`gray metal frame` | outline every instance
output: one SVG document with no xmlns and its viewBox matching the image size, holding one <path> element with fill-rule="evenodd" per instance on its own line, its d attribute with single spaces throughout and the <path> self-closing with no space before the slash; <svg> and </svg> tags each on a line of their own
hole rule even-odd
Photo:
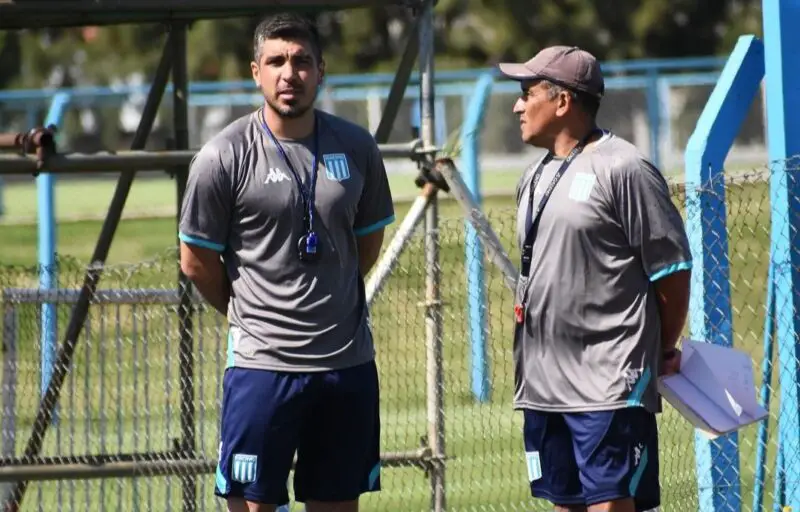
<svg viewBox="0 0 800 512">
<path fill-rule="evenodd" d="M 325 3 L 318 0 L 227 0 L 223 2 L 216 0 L 0 0 L 0 30 L 11 30 L 55 27 L 142 23 L 159 23 L 190 22 L 200 20 L 251 16 L 272 10 L 340 10 L 371 6 L 397 5 L 420 8 L 426 0 L 329 0 Z"/>
<path fill-rule="evenodd" d="M 213 462 L 195 456 L 192 317 L 197 305 L 193 300 L 191 284 L 179 270 L 177 295 L 159 300 L 177 300 L 181 329 L 181 438 L 173 453 L 116 455 L 113 461 L 103 456 L 81 456 L 80 462 L 66 459 L 46 460 L 39 455 L 90 307 L 109 293 L 97 290 L 108 254 L 137 170 L 164 168 L 176 176 L 178 205 L 182 202 L 189 162 L 195 153 L 189 150 L 188 123 L 188 78 L 186 56 L 187 25 L 192 20 L 218 17 L 251 16 L 269 10 L 288 8 L 289 3 L 282 0 L 231 0 L 222 8 L 218 1 L 132 0 L 78 0 L 74 2 L 21 2 L 17 0 L 0 0 L 0 30 L 56 26 L 160 21 L 168 25 L 169 33 L 130 151 L 118 154 L 53 154 L 40 161 L 33 156 L 0 154 L 0 174 L 34 174 L 44 169 L 51 173 L 119 171 L 120 176 L 81 288 L 65 297 L 63 289 L 58 291 L 58 301 L 71 301 L 74 305 L 65 334 L 57 354 L 51 379 L 39 406 L 33 428 L 22 457 L 0 460 L 0 482 L 12 482 L 12 488 L 2 505 L 5 512 L 18 512 L 30 480 L 78 479 L 164 474 L 183 475 L 183 511 L 196 510 L 196 475 L 213 472 Z M 403 4 L 414 9 L 416 17 L 375 137 L 384 157 L 406 157 L 417 161 L 422 168 L 433 168 L 436 156 L 434 106 L 434 0 L 411 0 L 387 2 L 344 0 L 315 1 L 295 0 L 290 7 L 336 9 L 367 5 Z M 426 291 L 428 430 L 426 446 L 412 452 L 381 454 L 385 465 L 414 465 L 423 468 L 430 476 L 433 511 L 445 511 L 445 451 L 443 374 L 437 188 L 432 182 L 424 186 L 418 208 L 398 236 L 407 237 L 425 211 Z M 421 141 L 386 145 L 419 51 L 421 111 Z M 143 151 L 171 73 L 173 84 L 175 151 L 153 152 Z M 4 364 L 8 364 L 17 343 L 9 297 L 4 297 L 4 340 L 12 349 L 5 352 Z M 400 238 L 395 251 L 378 266 L 386 270 L 369 283 L 370 301 L 401 251 L 404 239 Z M 42 293 L 36 289 L 37 300 L 42 301 Z M 3 372 L 10 379 L 14 374 Z"/>
<path fill-rule="evenodd" d="M 75 305 L 80 297 L 80 290 L 68 289 L 43 290 L 26 288 L 5 288 L 0 295 L 0 301 L 3 305 L 2 343 L 3 392 L 0 398 L 0 410 L 3 414 L 0 423 L 0 432 L 12 435 L 4 436 L 0 449 L 0 483 L 22 480 L 93 479 L 120 477 L 211 474 L 215 470 L 216 460 L 188 456 L 179 449 L 169 451 L 126 454 L 121 453 L 99 455 L 83 454 L 78 456 L 36 457 L 33 461 L 14 458 L 15 444 L 15 409 L 17 399 L 14 390 L 17 373 L 17 348 L 20 342 L 20 328 L 18 320 L 18 308 L 25 305 L 38 305 L 57 302 L 63 305 Z M 98 305 L 180 306 L 185 297 L 181 290 L 146 289 L 102 289 L 95 292 L 91 304 Z M 414 450 L 381 453 L 382 465 L 388 467 L 415 466 L 430 471 L 433 456 L 430 448 L 425 446 Z M 191 309 L 203 307 L 202 299 L 193 293 L 188 298 Z"/>
<path fill-rule="evenodd" d="M 172 167 L 186 167 L 197 152 L 192 150 L 150 151 L 133 150 L 116 153 L 101 152 L 90 154 L 75 153 L 69 154 L 56 154 L 46 158 L 43 165 L 49 173 L 61 174 L 111 171 L 120 172 L 159 170 Z M 41 172 L 38 168 L 39 163 L 36 157 L 31 155 L 5 154 L 0 153 L 0 175 L 33 174 Z M 383 158 L 408 158 L 416 160 L 423 158 L 426 152 L 419 139 L 406 143 L 378 144 Z"/>
</svg>

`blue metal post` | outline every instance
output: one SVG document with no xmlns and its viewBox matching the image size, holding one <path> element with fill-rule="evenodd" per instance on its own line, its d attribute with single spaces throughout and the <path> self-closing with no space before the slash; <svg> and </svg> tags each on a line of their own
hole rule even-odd
<svg viewBox="0 0 800 512">
<path fill-rule="evenodd" d="M 800 227 L 800 182 L 797 169 L 787 168 L 787 159 L 800 155 L 800 91 L 797 84 L 800 79 L 800 32 L 797 27 L 800 17 L 800 0 L 762 0 L 765 53 L 768 155 L 772 164 L 770 180 L 771 228 L 771 251 L 775 268 L 776 333 L 780 372 L 780 447 L 783 457 L 786 498 L 785 505 L 796 511 L 800 509 L 800 403 L 798 390 L 800 371 L 800 345 L 796 342 L 800 332 L 800 239 L 797 231 Z"/>
<path fill-rule="evenodd" d="M 38 175 L 37 179 L 38 221 L 38 241 L 40 288 L 46 290 L 57 288 L 56 247 L 56 227 L 54 189 L 55 175 L 45 172 Z M 57 351 L 57 305 L 52 303 L 43 303 L 41 313 L 41 396 L 45 395 L 52 373 Z M 54 125 L 59 127 L 70 100 L 70 94 L 61 92 L 54 95 L 44 126 Z M 54 409 L 53 422 L 57 423 L 57 415 Z"/>
<path fill-rule="evenodd" d="M 767 292 L 765 310 L 764 337 L 764 344 L 762 364 L 762 379 L 760 395 L 761 405 L 769 412 L 771 400 L 772 362 L 774 351 L 774 317 L 775 313 L 774 296 L 774 269 L 771 260 L 768 269 Z M 769 416 L 759 423 L 756 459 L 756 467 L 753 497 L 753 511 L 762 511 L 765 486 L 767 453 L 769 438 Z"/>
<path fill-rule="evenodd" d="M 729 58 L 688 142 L 685 154 L 687 229 L 694 262 L 692 275 L 689 324 L 692 338 L 729 347 L 733 346 L 732 313 L 729 274 L 728 241 L 723 165 L 728 152 L 757 92 L 764 73 L 763 46 L 754 36 L 741 36 Z M 697 433 L 695 437 L 696 466 L 699 494 L 699 511 L 704 512 L 738 512 L 741 507 L 738 437 L 735 432 L 712 441 Z"/>
<path fill-rule="evenodd" d="M 780 441 L 781 433 L 779 428 L 778 439 L 779 437 L 778 444 L 779 448 L 777 452 L 776 456 L 774 476 L 773 497 L 774 502 L 772 508 L 773 512 L 785 512 L 783 505 L 786 496 L 785 489 L 784 455 L 783 449 L 779 449 L 783 445 Z"/>
<path fill-rule="evenodd" d="M 471 345 L 471 386 L 473 394 L 480 403 L 491 400 L 491 381 L 490 362 L 487 356 L 487 348 L 486 311 L 487 307 L 484 276 L 484 252 L 480 239 L 471 223 L 466 222 L 466 232 L 465 249 L 468 296 L 469 326 Z M 487 104 L 489 100 L 493 83 L 493 73 L 485 73 L 478 81 L 465 112 L 460 139 L 462 155 L 461 170 L 466 184 L 476 202 L 481 203 L 479 154 L 480 150 L 480 135 Z"/>
</svg>

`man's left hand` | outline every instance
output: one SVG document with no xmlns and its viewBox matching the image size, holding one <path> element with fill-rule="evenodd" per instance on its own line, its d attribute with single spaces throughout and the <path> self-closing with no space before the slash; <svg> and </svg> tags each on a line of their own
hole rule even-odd
<svg viewBox="0 0 800 512">
<path fill-rule="evenodd" d="M 681 351 L 677 348 L 662 356 L 662 362 L 660 370 L 660 376 L 669 376 L 678 373 L 680 369 L 681 357 Z"/>
</svg>

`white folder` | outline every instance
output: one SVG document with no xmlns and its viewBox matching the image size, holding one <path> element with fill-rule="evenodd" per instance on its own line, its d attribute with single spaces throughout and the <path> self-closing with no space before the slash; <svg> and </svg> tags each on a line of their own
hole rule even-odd
<svg viewBox="0 0 800 512">
<path fill-rule="evenodd" d="M 685 340 L 682 346 L 682 358 L 679 373 L 658 379 L 658 392 L 683 416 L 695 427 L 711 439 L 737 430 L 766 418 L 769 412 L 757 402 L 752 361 L 748 354 L 739 350 L 709 343 Z"/>
</svg>

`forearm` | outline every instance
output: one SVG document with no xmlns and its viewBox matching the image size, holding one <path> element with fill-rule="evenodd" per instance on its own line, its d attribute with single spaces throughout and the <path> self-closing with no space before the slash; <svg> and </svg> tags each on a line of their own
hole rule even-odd
<svg viewBox="0 0 800 512">
<path fill-rule="evenodd" d="M 680 271 L 656 281 L 655 286 L 661 325 L 661 342 L 663 351 L 669 351 L 675 347 L 683 331 L 688 314 L 690 282 L 690 271 Z"/>
<path fill-rule="evenodd" d="M 359 268 L 362 276 L 366 277 L 376 263 L 379 258 L 383 240 L 383 230 L 358 238 L 358 252 Z"/>
<path fill-rule="evenodd" d="M 227 308 L 230 296 L 230 283 L 224 265 L 219 254 L 211 250 L 181 243 L 181 270 L 192 282 L 198 291 L 208 303 L 222 314 L 227 316 Z"/>
<path fill-rule="evenodd" d="M 209 268 L 204 272 L 197 273 L 190 277 L 194 285 L 198 291 L 208 303 L 223 315 L 227 315 L 227 310 L 230 297 L 230 283 L 222 263 L 220 262 L 219 266 Z"/>
<path fill-rule="evenodd" d="M 370 255 L 360 254 L 359 257 L 359 266 L 360 272 L 362 276 L 366 277 L 371 270 L 374 266 L 378 259 L 377 255 L 368 254 Z"/>
</svg>

